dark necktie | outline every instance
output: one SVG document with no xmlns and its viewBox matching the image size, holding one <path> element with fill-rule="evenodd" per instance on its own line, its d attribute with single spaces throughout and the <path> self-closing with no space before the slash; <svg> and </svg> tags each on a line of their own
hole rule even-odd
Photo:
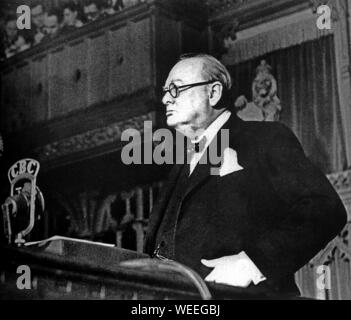
<svg viewBox="0 0 351 320">
<path fill-rule="evenodd" d="M 206 144 L 207 138 L 206 140 L 206 136 L 203 136 L 201 140 L 197 142 L 192 143 L 194 142 L 189 141 L 187 147 L 187 153 L 190 160 L 193 155 L 194 153 L 198 153 L 202 152 Z"/>
</svg>

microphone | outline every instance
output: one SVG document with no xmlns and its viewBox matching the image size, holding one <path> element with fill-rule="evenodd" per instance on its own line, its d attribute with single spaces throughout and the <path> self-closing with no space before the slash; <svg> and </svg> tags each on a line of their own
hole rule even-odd
<svg viewBox="0 0 351 320">
<path fill-rule="evenodd" d="M 31 194 L 30 192 L 31 184 L 27 182 L 26 182 L 23 187 L 20 193 L 17 194 L 13 196 L 9 196 L 5 201 L 3 205 L 4 206 L 8 206 L 12 215 L 15 217 L 16 216 L 18 212 L 26 212 L 30 205 L 30 198 Z"/>
<path fill-rule="evenodd" d="M 44 213 L 45 207 L 44 197 L 40 190 L 36 185 L 36 180 L 40 166 L 39 162 L 33 159 L 23 159 L 16 162 L 8 171 L 8 176 L 11 187 L 10 195 L 1 206 L 3 214 L 4 228 L 5 236 L 9 244 L 15 243 L 20 246 L 26 242 L 25 237 L 30 235 L 36 222 L 41 219 L 41 214 Z"/>
</svg>

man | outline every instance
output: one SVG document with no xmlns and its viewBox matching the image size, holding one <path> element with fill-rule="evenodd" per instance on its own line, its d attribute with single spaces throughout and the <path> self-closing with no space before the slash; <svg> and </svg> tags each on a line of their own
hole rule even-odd
<svg viewBox="0 0 351 320">
<path fill-rule="evenodd" d="M 16 49 L 17 49 L 15 44 L 18 34 L 18 30 L 16 24 L 16 17 L 14 16 L 8 16 L 5 22 L 5 30 L 4 37 L 2 45 L 4 46 L 4 52 L 7 59 L 15 54 L 16 54 Z"/>
<path fill-rule="evenodd" d="M 173 259 L 192 268 L 207 280 L 242 287 L 260 286 L 271 292 L 298 294 L 294 279 L 294 273 L 305 264 L 334 238 L 346 223 L 346 212 L 338 196 L 323 174 L 310 163 L 293 133 L 281 123 L 244 122 L 228 110 L 229 93 L 231 88 L 231 78 L 225 67 L 212 56 L 201 54 L 182 58 L 171 70 L 165 84 L 162 102 L 165 106 L 168 125 L 192 140 L 198 142 L 196 151 L 191 152 L 190 164 L 175 164 L 164 189 L 153 209 L 151 216 L 145 247 L 146 252 L 156 257 Z M 211 152 L 214 142 L 221 146 L 222 158 L 218 172 L 213 170 L 214 165 L 202 159 Z M 220 130 L 229 130 L 229 138 L 227 142 L 221 140 Z"/>
<path fill-rule="evenodd" d="M 43 28 L 44 28 L 44 22 L 46 13 L 44 11 L 43 5 L 41 4 L 35 4 L 31 9 L 31 20 L 33 24 L 32 31 L 33 29 L 34 35 L 34 43 L 37 44 L 41 42 L 41 41 L 44 37 L 45 36 Z"/>
<path fill-rule="evenodd" d="M 58 35 L 60 29 L 59 14 L 57 9 L 52 9 L 54 10 L 49 11 L 45 18 L 44 23 L 45 39 L 50 39 Z"/>
<path fill-rule="evenodd" d="M 115 14 L 115 13 L 124 9 L 124 5 L 123 0 L 104 0 L 102 4 L 102 13 L 105 15 L 110 15 Z"/>
<path fill-rule="evenodd" d="M 44 24 L 45 15 L 43 5 L 41 4 L 35 4 L 31 9 L 31 20 L 35 27 L 38 28 L 42 28 Z"/>
<path fill-rule="evenodd" d="M 15 43 L 16 49 L 16 53 L 18 53 L 26 50 L 30 48 L 33 42 L 33 40 L 31 32 L 28 32 L 28 30 L 19 30 L 18 33 Z"/>
<path fill-rule="evenodd" d="M 94 1 L 95 0 L 89 0 L 84 6 L 84 14 L 88 22 L 92 22 L 97 20 L 101 17 L 100 12 L 100 7 L 99 3 Z"/>
<path fill-rule="evenodd" d="M 82 21 L 78 19 L 78 11 L 79 9 L 77 5 L 73 2 L 68 2 L 63 5 L 63 23 L 61 31 L 64 32 L 69 32 L 74 30 L 83 26 L 83 25 Z"/>
</svg>

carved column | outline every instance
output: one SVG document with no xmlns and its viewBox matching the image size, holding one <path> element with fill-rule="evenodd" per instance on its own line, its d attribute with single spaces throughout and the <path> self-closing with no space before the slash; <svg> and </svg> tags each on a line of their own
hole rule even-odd
<svg viewBox="0 0 351 320">
<path fill-rule="evenodd" d="M 93 239 L 98 234 L 110 229 L 116 229 L 116 222 L 111 215 L 111 204 L 117 196 L 115 195 L 100 195 L 99 191 L 92 190 L 73 195 L 57 194 L 54 195 L 55 200 L 64 208 L 68 215 L 70 220 L 69 236 L 83 238 Z"/>
<path fill-rule="evenodd" d="M 123 245 L 122 244 L 123 236 L 126 226 L 127 226 L 134 221 L 135 217 L 135 216 L 131 210 L 131 201 L 135 194 L 135 190 L 132 190 L 128 192 L 122 192 L 121 195 L 121 199 L 126 202 L 125 203 L 125 213 L 122 217 L 121 221 L 116 231 L 116 243 L 117 247 L 122 247 Z"/>
<path fill-rule="evenodd" d="M 144 235 L 143 225 L 144 223 L 144 208 L 143 195 L 143 191 L 141 188 L 137 188 L 136 191 L 136 202 L 137 206 L 136 211 L 136 218 L 134 223 L 133 228 L 136 232 L 136 240 L 137 242 L 136 245 L 138 253 L 143 251 Z"/>
<path fill-rule="evenodd" d="M 61 234 L 61 235 L 79 238 L 84 238 L 99 241 L 104 241 L 99 239 L 107 233 L 111 231 L 115 233 L 115 243 L 117 247 L 131 249 L 135 248 L 139 252 L 143 252 L 145 234 L 147 227 L 148 218 L 153 206 L 157 192 L 162 186 L 162 182 L 156 182 L 153 184 L 144 186 L 136 187 L 128 191 L 103 194 L 101 191 L 95 190 L 84 191 L 73 195 L 69 195 L 57 193 L 51 197 L 64 209 L 65 215 L 69 218 L 70 224 L 67 234 Z M 134 233 L 135 231 L 135 243 L 130 241 L 134 236 L 131 236 L 130 232 Z M 127 241 L 123 241 L 127 235 Z M 53 213 L 52 219 L 56 218 Z M 116 203 L 117 199 L 120 202 Z"/>
</svg>

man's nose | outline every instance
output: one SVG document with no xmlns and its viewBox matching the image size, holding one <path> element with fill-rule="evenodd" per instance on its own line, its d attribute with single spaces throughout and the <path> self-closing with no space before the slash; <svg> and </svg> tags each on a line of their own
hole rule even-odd
<svg viewBox="0 0 351 320">
<path fill-rule="evenodd" d="M 168 91 L 166 92 L 165 93 L 162 99 L 162 103 L 166 106 L 169 104 L 174 102 L 174 98 L 172 97 Z"/>
</svg>

